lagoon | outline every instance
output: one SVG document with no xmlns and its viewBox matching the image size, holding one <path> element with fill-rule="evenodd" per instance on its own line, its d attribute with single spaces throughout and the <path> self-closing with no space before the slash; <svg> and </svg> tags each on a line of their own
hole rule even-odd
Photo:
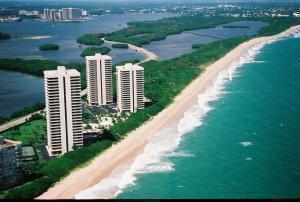
<svg viewBox="0 0 300 202">
<path fill-rule="evenodd" d="M 0 40 L 0 58 L 16 58 L 31 59 L 35 58 L 42 59 L 52 59 L 64 63 L 73 61 L 84 62 L 84 58 L 80 58 L 80 54 L 87 46 L 76 44 L 76 38 L 87 33 L 97 33 L 101 32 L 108 33 L 125 27 L 127 22 L 133 21 L 150 20 L 157 20 L 162 18 L 175 16 L 175 14 L 159 14 L 133 14 L 105 15 L 96 17 L 92 20 L 81 22 L 48 22 L 37 20 L 31 20 L 27 19 L 18 23 L 0 23 L 0 31 L 7 33 L 20 38 L 8 40 Z M 28 75 L 15 72 L 0 71 L 0 116 L 9 116 L 14 112 L 31 105 L 38 101 L 44 101 L 44 87 L 42 78 L 35 77 Z M 127 60 L 136 59 L 144 60 L 144 55 L 128 49 L 109 48 L 113 49 L 109 54 L 113 59 L 114 64 Z M 60 50 L 56 51 L 40 51 L 38 48 L 40 44 L 52 43 L 60 45 Z"/>
<path fill-rule="evenodd" d="M 250 36 L 256 34 L 258 30 L 267 25 L 269 23 L 258 21 L 238 21 L 226 24 L 224 25 L 245 26 L 249 26 L 249 28 L 223 28 L 223 25 L 216 26 L 215 28 L 202 29 L 187 31 L 180 34 L 172 35 L 168 36 L 166 40 L 151 42 L 153 43 L 143 46 L 143 47 L 156 54 L 159 56 L 160 60 L 165 60 L 173 58 L 196 51 L 192 47 L 193 44 L 207 44 L 215 41 L 233 37 L 244 36 Z"/>
</svg>

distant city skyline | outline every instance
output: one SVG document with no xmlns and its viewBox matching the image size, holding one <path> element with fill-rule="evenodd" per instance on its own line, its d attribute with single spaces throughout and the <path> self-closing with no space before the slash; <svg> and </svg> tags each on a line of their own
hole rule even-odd
<svg viewBox="0 0 300 202">
<path fill-rule="evenodd" d="M 7 2 L 11 1 L 12 2 L 22 2 L 26 3 L 29 2 L 62 2 L 60 1 L 69 2 L 100 2 L 113 3 L 130 2 L 134 2 L 153 3 L 165 2 L 180 3 L 213 3 L 211 2 L 218 3 L 229 3 L 240 2 L 244 3 L 249 2 L 281 2 L 285 3 L 294 2 L 300 2 L 300 0 L 150 0 L 152 1 L 146 0 L 114 0 L 113 2 L 110 0 L 64 0 L 57 1 L 49 0 L 31 0 L 24 2 L 26 1 L 20 0 L 0 0 L 0 2 L 6 1 Z"/>
</svg>

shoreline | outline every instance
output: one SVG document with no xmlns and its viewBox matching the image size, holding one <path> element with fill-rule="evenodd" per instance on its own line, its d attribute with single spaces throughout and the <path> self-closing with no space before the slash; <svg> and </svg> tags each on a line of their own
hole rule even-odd
<svg viewBox="0 0 300 202">
<path fill-rule="evenodd" d="M 26 122 L 26 120 L 32 116 L 32 115 L 40 113 L 44 111 L 44 109 L 42 110 L 36 111 L 18 118 L 11 120 L 10 121 L 3 124 L 0 124 L 0 132 L 3 132 L 11 128 L 22 124 Z M 157 60 L 159 59 L 157 55 L 156 54 L 145 49 L 144 48 L 135 46 L 131 44 L 128 44 L 128 49 L 130 49 L 137 52 L 142 54 L 145 55 L 146 58 L 143 60 L 137 63 L 138 64 L 139 64 L 152 60 Z M 105 43 L 112 44 L 120 44 L 120 42 L 108 41 L 103 38 L 102 39 Z M 83 89 L 80 94 L 81 96 L 85 96 L 87 93 L 87 89 Z M 2 70 L 5 71 L 10 71 L 8 70 Z M 25 73 L 24 73 L 24 74 L 28 75 Z"/>
<path fill-rule="evenodd" d="M 124 43 L 113 41 L 109 41 L 104 39 L 106 38 L 100 38 L 105 42 L 103 43 L 112 44 L 110 45 L 115 44 L 126 44 L 128 45 L 128 49 L 130 49 L 139 53 L 145 54 L 146 58 L 138 63 L 136 64 L 140 64 L 151 60 L 157 60 L 155 61 L 159 60 L 159 58 L 156 54 L 152 52 L 147 50 L 147 49 L 133 45 L 132 44 Z"/>
<path fill-rule="evenodd" d="M 289 34 L 297 29 L 300 29 L 300 25 L 291 28 L 281 33 L 273 36 L 254 38 L 239 45 L 217 61 L 205 68 L 207 69 L 194 80 L 174 99 L 173 103 L 164 109 L 158 114 L 139 128 L 131 132 L 124 139 L 93 159 L 89 164 L 82 168 L 79 168 L 70 173 L 67 177 L 58 182 L 46 192 L 36 198 L 39 199 L 73 199 L 75 195 L 84 190 L 97 184 L 112 173 L 117 168 L 132 163 L 138 155 L 144 149 L 148 142 L 148 139 L 154 134 L 169 124 L 171 124 L 181 119 L 190 106 L 197 101 L 197 96 L 205 91 L 209 85 L 211 85 L 220 72 L 229 68 L 230 64 L 236 59 L 242 56 L 244 52 L 253 47 L 260 44 L 275 40 Z M 89 175 L 89 179 L 85 178 Z"/>
</svg>

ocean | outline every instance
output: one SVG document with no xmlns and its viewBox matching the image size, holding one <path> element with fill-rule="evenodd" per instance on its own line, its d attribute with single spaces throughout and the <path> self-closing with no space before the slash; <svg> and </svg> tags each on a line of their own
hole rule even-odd
<svg viewBox="0 0 300 202">
<path fill-rule="evenodd" d="M 294 34 L 269 43 L 256 46 L 249 50 L 232 64 L 228 70 L 220 73 L 214 84 L 198 97 L 198 103 L 194 105 L 185 113 L 180 122 L 169 125 L 159 132 L 153 135 L 143 153 L 138 156 L 132 165 L 119 168 L 108 177 L 98 184 L 78 194 L 76 198 L 210 198 L 300 198 L 300 153 L 299 149 L 300 141 L 300 50 L 299 52 L 300 42 L 299 34 Z M 116 195 L 111 195 L 112 191 L 117 191 Z"/>
</svg>

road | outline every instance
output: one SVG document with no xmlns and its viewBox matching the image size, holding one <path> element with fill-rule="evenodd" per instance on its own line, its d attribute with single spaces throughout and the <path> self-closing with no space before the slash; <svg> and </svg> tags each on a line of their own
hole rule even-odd
<svg viewBox="0 0 300 202">
<path fill-rule="evenodd" d="M 41 111 L 37 111 L 24 116 L 10 121 L 2 125 L 0 125 L 0 132 L 2 132 L 11 128 L 22 124 L 26 122 L 28 118 L 29 119 L 32 115 L 38 114 L 43 112 L 45 110 L 39 110 Z"/>
</svg>

